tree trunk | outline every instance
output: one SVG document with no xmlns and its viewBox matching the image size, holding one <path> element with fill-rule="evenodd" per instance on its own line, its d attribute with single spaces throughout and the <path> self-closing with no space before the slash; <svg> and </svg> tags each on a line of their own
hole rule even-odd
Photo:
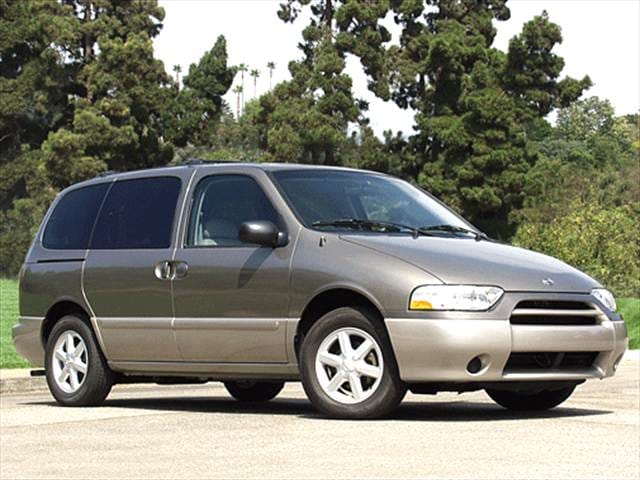
<svg viewBox="0 0 640 480">
<path fill-rule="evenodd" d="M 311 148 L 310 154 L 311 152 L 311 164 L 319 164 L 319 153 L 317 147 L 313 146 Z"/>
<path fill-rule="evenodd" d="M 242 89 L 241 94 L 240 92 L 242 98 L 241 99 L 242 109 L 244 109 L 245 100 L 244 97 L 244 71 L 242 71 L 241 74 L 241 83 Z"/>
<path fill-rule="evenodd" d="M 333 166 L 337 165 L 337 160 L 335 154 L 335 149 L 331 146 L 325 149 L 325 165 L 328 165 Z"/>
<path fill-rule="evenodd" d="M 83 36 L 83 58 L 85 63 L 89 63 L 93 56 L 93 42 L 88 31 Z M 85 24 L 91 22 L 91 5 L 88 1 L 84 9 L 83 21 Z"/>
<path fill-rule="evenodd" d="M 323 19 L 328 28 L 332 26 L 333 13 L 333 7 L 332 0 L 326 0 L 325 6 L 324 17 Z"/>
<path fill-rule="evenodd" d="M 92 60 L 94 55 L 93 48 L 93 39 L 88 31 L 85 31 L 82 41 L 83 41 L 83 61 L 85 65 L 89 64 Z M 83 13 L 83 22 L 85 25 L 91 22 L 91 3 L 87 0 Z M 90 102 L 92 102 L 92 94 L 89 88 L 85 93 L 85 98 Z"/>
</svg>

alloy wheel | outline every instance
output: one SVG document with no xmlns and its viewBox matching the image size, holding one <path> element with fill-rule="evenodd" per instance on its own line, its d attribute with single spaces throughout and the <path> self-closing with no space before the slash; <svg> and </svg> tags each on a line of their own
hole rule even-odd
<svg viewBox="0 0 640 480">
<path fill-rule="evenodd" d="M 87 375 L 88 367 L 88 353 L 86 345 L 82 337 L 75 331 L 71 330 L 67 330 L 59 336 L 54 347 L 51 362 L 53 369 L 53 377 L 58 387 L 64 392 L 69 394 L 74 393 L 81 387 Z"/>
<path fill-rule="evenodd" d="M 323 390 L 331 399 L 343 404 L 361 403 L 375 393 L 380 384 L 384 370 L 382 351 L 375 339 L 368 333 L 361 329 L 349 327 L 339 329 L 329 334 L 322 342 L 316 354 L 315 370 L 318 382 Z"/>
</svg>

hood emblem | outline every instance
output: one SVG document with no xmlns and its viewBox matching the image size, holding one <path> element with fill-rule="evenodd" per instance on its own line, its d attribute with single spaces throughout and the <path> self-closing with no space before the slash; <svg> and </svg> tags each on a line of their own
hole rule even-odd
<svg viewBox="0 0 640 480">
<path fill-rule="evenodd" d="M 542 284 L 546 286 L 553 286 L 555 282 L 549 277 L 547 277 L 542 280 Z"/>
</svg>

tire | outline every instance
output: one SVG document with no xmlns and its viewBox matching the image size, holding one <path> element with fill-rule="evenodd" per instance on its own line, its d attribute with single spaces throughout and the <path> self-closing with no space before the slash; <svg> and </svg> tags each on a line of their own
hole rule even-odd
<svg viewBox="0 0 640 480">
<path fill-rule="evenodd" d="M 284 386 L 284 382 L 280 381 L 271 382 L 261 381 L 232 381 L 228 382 L 224 382 L 224 386 L 232 397 L 239 401 L 246 402 L 265 402 L 273 399 L 281 392 Z"/>
<path fill-rule="evenodd" d="M 575 386 L 572 386 L 563 388 L 551 390 L 544 390 L 533 393 L 518 392 L 505 390 L 497 390 L 487 389 L 486 392 L 491 399 L 501 406 L 507 409 L 517 411 L 540 411 L 552 409 L 567 400 L 576 388 Z"/>
<path fill-rule="evenodd" d="M 397 366 L 391 345 L 385 330 L 372 313 L 365 309 L 342 307 L 327 313 L 314 324 L 303 339 L 299 357 L 302 382 L 306 394 L 313 405 L 326 416 L 333 418 L 356 419 L 369 419 L 383 417 L 395 409 L 406 394 L 406 385 L 400 380 Z M 374 344 L 369 350 L 368 342 Z"/>
<path fill-rule="evenodd" d="M 54 326 L 47 341 L 45 352 L 45 364 L 46 378 L 49 390 L 59 405 L 66 406 L 91 406 L 100 405 L 108 395 L 114 382 L 114 374 L 109 368 L 105 359 L 98 345 L 92 330 L 85 322 L 76 316 L 68 315 L 59 320 Z M 69 339 L 70 335 L 75 349 L 69 349 Z M 75 356 L 68 357 L 70 350 L 74 350 Z M 83 364 L 85 372 L 80 371 Z M 67 380 L 61 381 L 61 376 Z M 81 348 L 81 342 L 85 349 Z M 74 386 L 74 377 L 76 381 Z"/>
</svg>

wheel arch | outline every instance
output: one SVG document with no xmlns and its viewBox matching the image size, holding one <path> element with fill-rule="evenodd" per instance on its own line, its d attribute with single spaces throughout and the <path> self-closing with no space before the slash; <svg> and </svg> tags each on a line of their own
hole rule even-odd
<svg viewBox="0 0 640 480">
<path fill-rule="evenodd" d="M 43 348 L 46 349 L 46 343 L 53 328 L 60 319 L 67 315 L 75 315 L 85 322 L 94 333 L 96 333 L 90 320 L 90 316 L 84 307 L 74 300 L 65 298 L 66 299 L 61 299 L 55 303 L 48 309 L 43 321 L 40 334 Z"/>
<path fill-rule="evenodd" d="M 380 305 L 372 296 L 358 288 L 350 285 L 333 285 L 315 293 L 313 297 L 307 302 L 297 323 L 296 330 L 293 340 L 296 359 L 299 357 L 299 351 L 303 338 L 313 325 L 325 314 L 338 308 L 345 307 L 351 307 L 362 308 L 371 314 L 373 320 L 377 322 L 384 330 L 388 338 L 390 339 L 389 333 L 384 322 L 384 312 Z"/>
</svg>

